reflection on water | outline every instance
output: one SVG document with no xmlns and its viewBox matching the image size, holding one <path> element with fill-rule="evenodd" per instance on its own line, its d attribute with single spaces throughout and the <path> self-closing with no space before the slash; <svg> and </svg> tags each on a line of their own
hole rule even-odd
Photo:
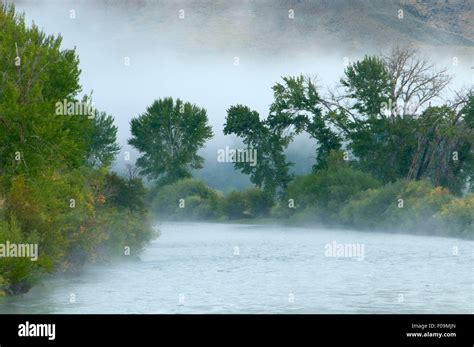
<svg viewBox="0 0 474 347">
<path fill-rule="evenodd" d="M 0 313 L 474 313 L 474 242 L 447 238 L 315 229 L 287 228 L 282 227 L 199 223 L 165 223 L 160 226 L 161 236 L 150 244 L 138 261 L 90 266 L 78 275 L 59 276 L 48 279 L 25 295 L 0 300 Z M 359 259 L 341 248 L 341 252 L 328 257 L 327 248 L 336 245 L 357 245 L 363 245 L 364 257 Z M 457 247 L 457 255 L 453 254 L 453 247 Z"/>
</svg>

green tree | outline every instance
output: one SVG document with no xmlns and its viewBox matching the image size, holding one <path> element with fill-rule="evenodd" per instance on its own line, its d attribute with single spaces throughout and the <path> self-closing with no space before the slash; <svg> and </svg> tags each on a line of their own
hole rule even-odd
<svg viewBox="0 0 474 347">
<path fill-rule="evenodd" d="M 469 124 L 469 109 L 465 107 L 459 112 L 447 105 L 435 107 L 428 107 L 417 121 L 415 135 L 418 145 L 413 152 L 408 178 L 417 180 L 428 178 L 434 185 L 448 187 L 452 192 L 460 194 L 473 174 L 472 168 L 474 156 L 472 152 L 474 136 L 473 130 Z"/>
<path fill-rule="evenodd" d="M 213 133 L 208 121 L 206 110 L 179 99 L 174 102 L 171 97 L 157 100 L 147 108 L 146 112 L 131 121 L 131 129 L 132 137 L 128 140 L 129 144 L 136 148 L 141 154 L 136 163 L 142 173 L 152 179 L 158 179 L 160 184 L 171 183 L 184 178 L 191 177 L 191 169 L 197 169 L 202 168 L 204 159 L 196 153 L 204 144 L 206 140 L 212 138 Z"/>
<path fill-rule="evenodd" d="M 348 141 L 348 147 L 357 159 L 354 164 L 357 168 L 371 173 L 376 177 L 384 182 L 390 182 L 407 175 L 409 169 L 411 156 L 416 144 L 413 131 L 416 122 L 410 117 L 403 118 L 402 113 L 390 99 L 393 84 L 398 82 L 391 80 L 391 75 L 382 58 L 367 56 L 361 60 L 349 65 L 345 70 L 345 75 L 340 82 L 344 90 L 343 97 L 346 103 L 344 107 L 338 107 L 338 125 L 345 130 L 345 137 Z"/>
<path fill-rule="evenodd" d="M 326 168 L 331 151 L 338 151 L 341 147 L 341 137 L 332 125 L 331 114 L 323 111 L 325 104 L 317 91 L 315 83 L 312 79 L 301 75 L 296 77 L 283 77 L 283 83 L 277 83 L 273 86 L 274 96 L 274 101 L 270 107 L 270 114 L 267 121 L 272 131 L 284 132 L 289 139 L 293 139 L 294 135 L 299 134 L 304 131 L 317 141 L 316 158 L 316 163 L 313 168 L 315 170 Z"/>
<path fill-rule="evenodd" d="M 112 163 L 119 152 L 120 148 L 116 141 L 117 132 L 118 128 L 114 124 L 114 118 L 110 115 L 104 112 L 98 112 L 94 115 L 92 129 L 90 133 L 90 140 L 87 157 L 89 164 L 93 167 L 108 166 Z"/>
<path fill-rule="evenodd" d="M 355 100 L 351 108 L 355 109 L 361 116 L 371 119 L 385 116 L 381 112 L 383 102 L 388 102 L 391 88 L 391 81 L 390 76 L 381 58 L 377 57 L 366 56 L 365 58 L 350 65 L 345 69 L 345 78 L 341 78 L 341 85 L 346 88 L 345 98 Z"/>
<path fill-rule="evenodd" d="M 439 97 L 451 79 L 444 70 L 437 70 L 431 62 L 417 55 L 415 50 L 397 48 L 387 57 L 368 56 L 351 64 L 346 68 L 337 93 L 331 92 L 326 99 L 320 97 L 312 80 L 303 76 L 283 78 L 283 82 L 274 85 L 275 100 L 271 107 L 271 113 L 267 121 L 273 129 L 283 130 L 291 138 L 304 130 L 318 141 L 315 170 L 326 168 L 330 152 L 341 148 L 343 142 L 352 153 L 351 163 L 353 167 L 370 173 L 383 182 L 393 182 L 401 178 L 420 180 L 427 177 L 433 184 L 448 187 L 454 192 L 460 193 L 473 174 L 472 146 L 473 142 L 472 119 L 472 90 L 458 94 L 455 100 L 438 107 L 431 107 L 430 101 Z"/>
<path fill-rule="evenodd" d="M 226 122 L 224 126 L 224 134 L 233 134 L 241 138 L 249 150 L 256 150 L 257 156 L 256 163 L 244 162 L 235 162 L 234 167 L 245 174 L 249 174 L 251 182 L 260 187 L 267 193 L 273 197 L 278 190 L 282 191 L 291 179 L 289 172 L 289 168 L 291 164 L 286 161 L 284 151 L 288 145 L 290 138 L 282 135 L 282 130 L 272 128 L 268 122 L 260 119 L 258 112 L 252 111 L 249 107 L 241 105 L 230 106 L 227 112 Z"/>
<path fill-rule="evenodd" d="M 58 269 L 69 269 L 87 261 L 94 260 L 103 248 L 112 248 L 122 255 L 124 245 L 139 249 L 151 236 L 146 215 L 138 195 L 144 196 L 143 187 L 139 181 L 128 182 L 124 187 L 116 183 L 116 202 L 112 197 L 109 204 L 103 193 L 104 183 L 107 179 L 107 168 L 116 152 L 116 129 L 112 122 L 112 117 L 102 113 L 93 119 L 84 104 L 88 101 L 87 97 L 79 98 L 81 87 L 79 83 L 79 60 L 74 50 L 61 49 L 61 37 L 48 36 L 35 26 L 26 27 L 23 15 L 16 14 L 14 6 L 1 4 L 0 10 L 0 241 L 9 240 L 19 242 L 37 243 L 40 250 L 37 262 L 12 261 L 2 262 L 0 269 L 0 295 L 26 292 L 41 273 Z"/>
<path fill-rule="evenodd" d="M 441 107 L 437 109 L 430 107 L 430 101 L 439 97 L 451 79 L 444 70 L 436 70 L 434 65 L 428 60 L 418 55 L 415 50 L 408 48 L 395 48 L 388 57 L 367 57 L 348 66 L 341 81 L 343 93 L 329 101 L 336 115 L 336 126 L 343 130 L 347 142 L 354 155 L 354 166 L 370 173 L 384 182 L 393 182 L 401 178 L 417 179 L 428 178 L 436 185 L 444 185 L 459 192 L 462 185 L 459 180 L 456 184 L 453 173 L 456 169 L 449 157 L 456 148 L 463 153 L 457 164 L 463 162 L 470 147 L 465 139 L 462 121 L 454 107 Z M 462 164 L 457 166 L 457 174 L 465 172 L 459 168 L 467 166 Z"/>
<path fill-rule="evenodd" d="M 34 25 L 30 29 L 25 26 L 24 16 L 16 14 L 14 6 L 1 5 L 0 6 L 0 69 L 1 73 L 0 84 L 0 174 L 7 175 L 26 173 L 31 174 L 40 173 L 45 165 L 70 168 L 80 166 L 84 160 L 87 143 L 84 133 L 90 128 L 88 118 L 79 116 L 69 117 L 55 113 L 55 104 L 63 100 L 74 101 L 81 90 L 79 82 L 79 61 L 75 50 L 61 50 L 62 37 L 47 36 Z"/>
</svg>

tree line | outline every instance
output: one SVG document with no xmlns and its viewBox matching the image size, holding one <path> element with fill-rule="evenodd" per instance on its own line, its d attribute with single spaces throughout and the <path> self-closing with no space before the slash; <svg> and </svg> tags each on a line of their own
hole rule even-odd
<svg viewBox="0 0 474 347">
<path fill-rule="evenodd" d="M 380 227 L 391 229 L 401 225 L 400 220 L 409 219 L 406 228 L 428 230 L 427 224 L 438 224 L 439 233 L 458 230 L 458 234 L 472 236 L 474 218 L 471 180 L 474 174 L 474 96 L 472 86 L 456 91 L 448 90 L 453 77 L 411 47 L 396 47 L 388 55 L 367 56 L 346 66 L 337 86 L 326 91 L 319 87 L 316 79 L 302 75 L 284 77 L 272 87 L 274 99 L 265 118 L 246 105 L 233 105 L 228 108 L 224 126 L 224 134 L 238 136 L 247 150 L 257 150 L 257 162 L 236 161 L 233 168 L 247 175 L 256 187 L 246 192 L 234 192 L 226 196 L 198 182 L 190 181 L 192 170 L 202 168 L 203 158 L 196 153 L 213 135 L 204 109 L 172 98 L 158 99 L 140 116 L 132 120 L 130 144 L 139 150 L 138 169 L 158 184 L 151 195 L 154 212 L 169 217 L 210 218 L 228 220 L 262 215 L 293 220 L 344 224 L 351 227 Z M 312 171 L 309 175 L 297 177 L 291 173 L 292 162 L 287 159 L 286 150 L 295 137 L 304 133 L 314 140 L 315 150 Z"/>
<path fill-rule="evenodd" d="M 427 179 L 436 186 L 446 187 L 457 195 L 466 189 L 473 174 L 473 150 L 474 101 L 473 88 L 452 92 L 452 99 L 443 99 L 444 94 L 452 78 L 445 69 L 437 70 L 434 64 L 411 48 L 396 48 L 387 56 L 368 56 L 347 66 L 338 86 L 322 96 L 315 79 L 301 75 L 285 77 L 273 86 L 274 102 L 270 105 L 268 116 L 263 118 L 255 111 L 244 105 L 234 105 L 228 108 L 223 134 L 238 136 L 248 149 L 257 149 L 259 160 L 257 165 L 247 162 L 235 162 L 235 168 L 248 175 L 253 183 L 271 195 L 284 191 L 294 177 L 289 173 L 292 163 L 286 159 L 285 151 L 296 135 L 305 133 L 315 140 L 316 148 L 313 172 L 327 168 L 330 154 L 337 151 L 352 167 L 371 174 L 385 184 L 399 179 L 416 180 Z M 132 138 L 128 141 L 143 154 L 136 163 L 149 178 L 160 180 L 164 183 L 190 177 L 190 170 L 202 167 L 203 158 L 195 154 L 212 135 L 205 109 L 170 98 L 156 100 L 144 114 L 132 121 Z"/>
<path fill-rule="evenodd" d="M 116 141 L 117 129 L 110 114 L 96 110 L 78 114 L 75 110 L 90 110 L 90 107 L 75 107 L 58 112 L 58 105 L 88 105 L 92 103 L 91 96 L 79 97 L 81 92 L 79 59 L 75 49 L 61 49 L 62 37 L 44 34 L 37 26 L 26 27 L 24 15 L 16 13 L 14 6 L 1 4 L 0 9 L 0 254 L 0 296 L 25 292 L 46 272 L 74 270 L 86 262 L 101 261 L 118 256 L 135 256 L 152 236 L 145 199 L 145 188 L 141 179 L 135 176 L 121 177 L 108 170 L 120 148 Z M 7 256 L 6 245 L 34 244 L 38 246 L 39 256 L 37 262 L 24 257 Z"/>
</svg>

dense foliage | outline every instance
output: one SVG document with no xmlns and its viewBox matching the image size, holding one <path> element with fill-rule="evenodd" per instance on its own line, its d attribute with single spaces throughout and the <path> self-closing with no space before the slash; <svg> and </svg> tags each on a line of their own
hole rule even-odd
<svg viewBox="0 0 474 347">
<path fill-rule="evenodd" d="M 330 223 L 338 221 L 338 213 L 344 204 L 360 192 L 380 187 L 380 183 L 369 174 L 350 168 L 346 163 L 334 163 L 327 168 L 305 176 L 300 176 L 290 183 L 286 191 L 284 200 L 289 201 L 290 199 L 294 201 L 294 208 L 288 209 L 289 215 L 295 214 L 306 217 L 319 222 Z"/>
<path fill-rule="evenodd" d="M 235 191 L 226 195 L 207 193 L 213 196 L 212 218 L 237 219 L 259 217 L 269 215 L 291 222 L 314 222 L 361 229 L 398 230 L 446 234 L 473 238 L 473 222 L 470 207 L 474 163 L 473 90 L 462 90 L 451 94 L 452 100 L 443 99 L 443 92 L 452 78 L 443 70 L 439 70 L 428 60 L 419 56 L 415 50 L 395 48 L 389 56 L 368 56 L 347 66 L 337 88 L 323 95 L 319 91 L 314 79 L 303 76 L 285 77 L 273 86 L 274 100 L 265 119 L 245 105 L 232 105 L 227 111 L 224 134 L 239 136 L 247 150 L 257 150 L 257 162 L 234 161 L 234 168 L 249 176 L 251 182 L 261 189 L 254 195 L 249 191 Z M 287 160 L 286 149 L 294 138 L 303 132 L 316 141 L 313 173 L 296 177 L 288 171 L 293 164 Z M 258 204 L 263 205 L 262 213 L 255 213 Z"/>
<path fill-rule="evenodd" d="M 146 112 L 131 121 L 131 130 L 132 136 L 128 142 L 143 154 L 137 161 L 137 165 L 145 175 L 152 179 L 159 179 L 161 184 L 172 183 L 180 179 L 191 177 L 191 169 L 198 169 L 202 167 L 204 159 L 196 153 L 203 146 L 206 140 L 213 136 L 212 130 L 208 123 L 206 110 L 178 99 L 174 102 L 172 98 L 165 98 L 154 101 L 152 105 L 147 108 Z"/>
<path fill-rule="evenodd" d="M 152 211 L 157 217 L 167 220 L 232 220 L 245 218 L 264 217 L 268 216 L 273 203 L 273 198 L 258 188 L 251 188 L 245 191 L 233 191 L 226 195 L 207 186 L 204 182 L 191 179 L 184 179 L 164 186 L 158 186 L 155 190 L 151 192 L 152 200 Z"/>
<path fill-rule="evenodd" d="M 27 291 L 44 272 L 73 269 L 87 261 L 93 261 L 114 255 L 136 254 L 151 236 L 144 199 L 145 193 L 140 179 L 127 180 L 108 173 L 108 169 L 119 149 L 116 140 L 117 129 L 113 124 L 112 116 L 98 112 L 76 112 L 79 108 L 72 107 L 70 112 L 58 112 L 58 105 L 78 105 L 90 103 L 87 97 L 78 99 L 81 91 L 79 61 L 75 50 L 61 49 L 61 36 L 48 36 L 35 26 L 26 27 L 24 16 L 16 14 L 14 6 L 0 5 L 0 227 L 0 244 L 34 244 L 38 246 L 38 260 L 25 257 L 1 257 L 0 262 L 0 294 L 14 294 Z"/>
<path fill-rule="evenodd" d="M 257 149 L 260 161 L 254 168 L 247 163 L 234 163 L 235 168 L 249 175 L 252 182 L 277 198 L 271 211 L 273 216 L 294 222 L 313 222 L 350 227 L 423 232 L 473 237 L 474 233 L 471 207 L 474 172 L 474 94 L 472 88 L 451 92 L 451 99 L 446 99 L 443 94 L 451 80 L 446 69 L 437 69 L 434 64 L 410 48 L 396 48 L 387 56 L 368 56 L 347 65 L 337 87 L 323 95 L 319 91 L 314 79 L 305 76 L 285 77 L 273 86 L 274 98 L 268 117 L 262 120 L 256 112 L 243 105 L 229 107 L 224 132 L 238 136 L 251 149 Z M 288 174 L 292 163 L 286 160 L 285 151 L 295 136 L 304 132 L 316 141 L 315 160 L 312 174 L 295 178 Z M 236 205 L 236 214 L 243 215 L 240 200 L 237 195 L 233 195 Z"/>
</svg>

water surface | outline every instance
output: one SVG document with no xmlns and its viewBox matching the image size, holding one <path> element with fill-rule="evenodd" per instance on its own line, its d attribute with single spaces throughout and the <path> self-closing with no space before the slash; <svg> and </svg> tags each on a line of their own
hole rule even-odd
<svg viewBox="0 0 474 347">
<path fill-rule="evenodd" d="M 58 276 L 45 280 L 27 294 L 0 300 L 0 313 L 474 313 L 474 242 L 449 238 L 331 230 L 318 228 L 308 229 L 287 227 L 201 223 L 164 223 L 159 226 L 162 235 L 150 243 L 137 261 L 88 266 L 78 275 Z M 364 257 L 329 257 L 325 255 L 326 244 L 358 244 L 364 246 Z M 71 294 L 75 296 L 75 302 L 70 302 Z"/>
</svg>

